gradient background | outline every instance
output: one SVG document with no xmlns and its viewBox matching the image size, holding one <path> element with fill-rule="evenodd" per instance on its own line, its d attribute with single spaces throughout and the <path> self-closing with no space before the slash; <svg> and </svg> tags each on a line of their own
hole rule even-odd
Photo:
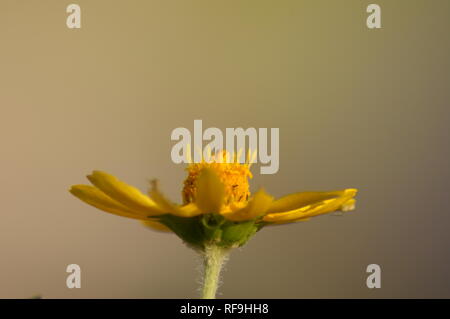
<svg viewBox="0 0 450 319">
<path fill-rule="evenodd" d="M 197 297 L 200 259 L 175 236 L 150 231 L 135 221 L 103 213 L 79 201 L 67 191 L 71 184 L 86 183 L 85 175 L 95 169 L 105 170 L 145 191 L 148 178 L 158 177 L 166 194 L 178 201 L 185 171 L 170 160 L 170 132 L 177 127 L 193 128 L 193 119 L 202 119 L 204 127 L 280 127 L 280 171 L 274 175 L 258 175 L 259 165 L 254 168 L 253 190 L 263 184 L 275 197 L 301 190 L 325 190 L 352 187 L 359 188 L 357 210 L 342 217 L 324 216 L 305 223 L 264 229 L 242 249 L 233 252 L 225 270 L 221 298 L 375 298 L 450 297 L 449 132 L 450 0 L 343 1 L 216 1 L 134 1 L 76 0 L 82 10 L 82 30 L 70 30 L 65 25 L 68 1 L 52 0 L 32 1 L 0 0 L 0 177 L 0 298 L 26 298 L 38 293 L 47 298 L 174 298 Z M 374 2 L 382 7 L 382 30 L 370 30 L 365 26 L 367 4 Z M 382 289 L 367 289 L 365 267 L 373 262 L 382 266 Z M 65 267 L 74 262 L 82 267 L 82 289 L 67 289 Z"/>
</svg>

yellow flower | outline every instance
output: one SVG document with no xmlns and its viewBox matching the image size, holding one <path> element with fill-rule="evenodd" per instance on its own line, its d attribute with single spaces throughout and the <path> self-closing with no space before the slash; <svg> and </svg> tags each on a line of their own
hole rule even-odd
<svg viewBox="0 0 450 319">
<path fill-rule="evenodd" d="M 73 185 L 69 191 L 83 201 L 103 211 L 117 215 L 141 220 L 145 225 L 157 230 L 173 232 L 188 244 L 201 249 L 210 244 L 229 248 L 243 245 L 251 236 L 265 226 L 305 221 L 316 216 L 336 211 L 348 211 L 354 209 L 357 189 L 348 189 L 325 192 L 301 192 L 285 196 L 276 200 L 262 189 L 250 196 L 248 179 L 253 177 L 250 171 L 251 162 L 248 158 L 246 163 L 240 164 L 235 156 L 231 161 L 227 152 L 221 152 L 207 160 L 187 166 L 188 173 L 182 193 L 183 204 L 179 205 L 172 202 L 163 195 L 154 180 L 148 195 L 143 194 L 137 189 L 104 172 L 95 171 L 87 177 L 93 185 Z"/>
</svg>

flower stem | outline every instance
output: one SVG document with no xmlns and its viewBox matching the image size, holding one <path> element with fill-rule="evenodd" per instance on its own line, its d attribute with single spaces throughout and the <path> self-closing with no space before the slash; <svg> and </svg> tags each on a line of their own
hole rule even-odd
<svg viewBox="0 0 450 319">
<path fill-rule="evenodd" d="M 204 263 L 204 267 L 202 297 L 204 299 L 215 299 L 216 292 L 218 287 L 221 269 L 228 255 L 228 250 L 213 244 L 205 247 L 203 254 Z"/>
</svg>

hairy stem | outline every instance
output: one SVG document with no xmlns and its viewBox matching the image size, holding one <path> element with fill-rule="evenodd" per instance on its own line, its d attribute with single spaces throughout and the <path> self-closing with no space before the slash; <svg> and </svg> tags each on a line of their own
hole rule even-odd
<svg viewBox="0 0 450 319">
<path fill-rule="evenodd" d="M 203 253 L 204 265 L 203 281 L 202 298 L 205 299 L 215 299 L 216 293 L 218 287 L 220 274 L 222 267 L 228 255 L 229 250 L 215 245 L 207 245 Z"/>
</svg>

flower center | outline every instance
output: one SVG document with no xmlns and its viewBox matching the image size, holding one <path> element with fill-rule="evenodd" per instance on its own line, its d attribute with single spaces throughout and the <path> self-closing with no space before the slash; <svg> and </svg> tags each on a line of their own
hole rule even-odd
<svg viewBox="0 0 450 319">
<path fill-rule="evenodd" d="M 238 162 L 235 157 L 231 162 L 229 159 L 229 154 L 226 152 L 220 152 L 215 155 L 213 155 L 209 161 L 202 160 L 200 163 L 192 163 L 187 167 L 188 175 L 184 183 L 184 187 L 182 193 L 184 204 L 195 202 L 197 189 L 196 184 L 198 178 L 202 170 L 208 168 L 214 171 L 220 179 L 224 186 L 225 190 L 225 198 L 224 202 L 227 206 L 232 204 L 236 204 L 247 201 L 250 195 L 248 179 L 253 177 L 250 171 L 250 165 L 249 161 L 242 164 Z"/>
</svg>

